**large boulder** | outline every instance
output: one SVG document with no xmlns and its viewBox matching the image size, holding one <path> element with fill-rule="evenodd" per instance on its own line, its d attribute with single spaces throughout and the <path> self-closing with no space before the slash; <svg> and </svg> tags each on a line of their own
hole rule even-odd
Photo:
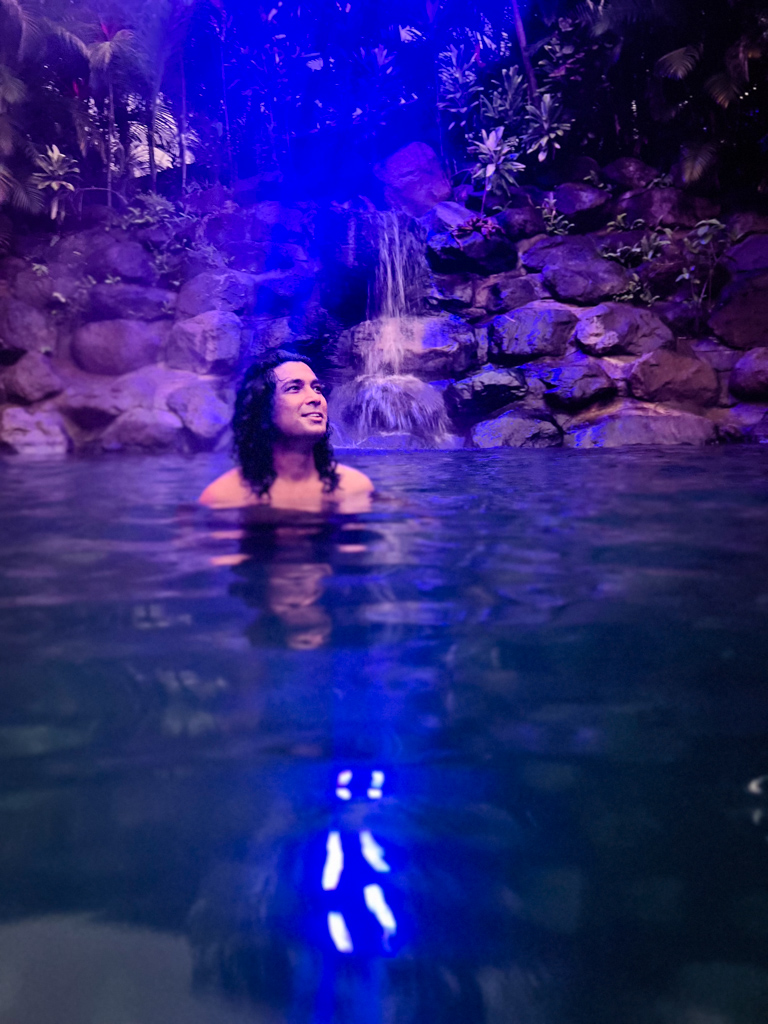
<svg viewBox="0 0 768 1024">
<path fill-rule="evenodd" d="M 610 192 L 586 183 L 573 183 L 569 182 L 556 187 L 553 193 L 554 203 L 558 212 L 569 218 L 586 214 L 603 207 L 610 197 Z"/>
<path fill-rule="evenodd" d="M 242 325 L 240 320 L 234 313 L 218 310 L 210 310 L 189 319 L 175 323 L 170 333 L 165 354 L 167 364 L 173 368 L 193 371 L 199 373 L 226 373 L 237 366 L 241 349 Z"/>
<path fill-rule="evenodd" d="M 751 403 L 737 403 L 728 408 L 716 408 L 708 410 L 707 415 L 715 425 L 719 440 L 728 443 L 738 443 L 754 440 L 753 432 L 763 420 L 768 413 L 768 404 L 764 402 L 760 404 Z"/>
<path fill-rule="evenodd" d="M 488 315 L 497 315 L 518 308 L 538 299 L 548 297 L 548 293 L 541 280 L 540 275 L 532 274 L 521 276 L 519 272 L 514 271 L 485 278 L 476 282 L 472 304 L 473 307 L 483 309 Z"/>
<path fill-rule="evenodd" d="M 83 231 L 65 234 L 51 251 L 52 260 L 80 273 L 85 272 L 100 280 L 110 277 L 143 283 L 154 283 L 159 275 L 153 260 L 143 246 L 125 232 L 102 227 Z"/>
<path fill-rule="evenodd" d="M 524 373 L 519 369 L 494 367 L 487 364 L 478 372 L 449 384 L 444 393 L 445 404 L 452 416 L 458 420 L 474 420 L 484 418 L 507 405 L 524 397 L 528 389 Z"/>
<path fill-rule="evenodd" d="M 437 273 L 432 273 L 430 291 L 428 299 L 429 304 L 451 312 L 457 312 L 462 310 L 469 309 L 473 306 L 475 283 L 474 277 L 466 273 L 443 274 Z"/>
<path fill-rule="evenodd" d="M 10 298 L 0 303 L 0 351 L 19 354 L 25 352 L 52 353 L 56 348 L 57 336 L 55 328 L 50 320 L 42 311 L 19 300 Z"/>
<path fill-rule="evenodd" d="M 363 322 L 342 335 L 339 341 L 339 348 L 349 350 L 357 363 L 369 376 L 383 373 L 412 374 L 427 379 L 461 376 L 479 362 L 482 331 L 474 329 L 457 316 L 443 314 L 438 316 L 394 318 Z"/>
<path fill-rule="evenodd" d="M 629 392 L 635 398 L 652 402 L 689 402 L 704 406 L 713 404 L 717 401 L 720 389 L 716 371 L 706 362 L 694 357 L 663 349 L 648 353 L 637 360 L 627 379 Z"/>
<path fill-rule="evenodd" d="M 168 395 L 166 402 L 169 409 L 178 415 L 185 427 L 198 439 L 203 442 L 210 442 L 215 440 L 229 424 L 231 417 L 231 410 L 209 382 L 200 382 L 179 388 Z"/>
<path fill-rule="evenodd" d="M 768 272 L 752 275 L 744 279 L 735 281 L 723 291 L 714 310 L 709 319 L 709 326 L 714 333 L 724 340 L 727 345 L 737 349 L 746 349 L 759 346 L 768 346 Z"/>
<path fill-rule="evenodd" d="M 747 433 L 746 438 L 750 443 L 768 444 L 768 413 L 766 413 L 756 425 Z"/>
<path fill-rule="evenodd" d="M 703 359 L 717 372 L 731 371 L 741 357 L 741 352 L 728 347 L 713 338 L 703 338 L 695 340 L 690 343 L 691 350 L 699 359 Z"/>
<path fill-rule="evenodd" d="M 635 307 L 625 303 L 602 303 L 587 311 L 580 317 L 573 333 L 573 340 L 586 352 L 594 356 L 617 355 L 641 355 L 672 343 L 674 339 L 672 331 L 649 309 Z"/>
<path fill-rule="evenodd" d="M 163 348 L 170 329 L 170 321 L 158 321 L 148 322 L 125 319 L 114 319 L 88 323 L 80 327 L 75 333 L 72 343 L 72 356 L 79 367 L 89 373 L 118 376 L 157 361 Z"/>
<path fill-rule="evenodd" d="M 384 184 L 385 197 L 392 207 L 420 218 L 438 203 L 451 198 L 451 187 L 437 155 L 431 147 L 421 142 L 413 142 L 396 152 L 375 169 L 374 173 Z"/>
<path fill-rule="evenodd" d="M 759 271 L 768 271 L 768 234 L 752 234 L 728 249 L 723 255 L 722 262 L 732 275 L 751 273 Z"/>
<path fill-rule="evenodd" d="M 617 389 L 616 383 L 601 365 L 600 361 L 578 352 L 572 354 L 561 360 L 546 359 L 536 363 L 525 364 L 521 367 L 529 384 L 536 380 L 544 385 L 542 395 L 551 406 L 574 411 L 596 402 L 609 399 L 616 395 Z"/>
<path fill-rule="evenodd" d="M 238 314 L 252 311 L 254 305 L 256 292 L 256 283 L 253 275 L 236 271 L 221 271 L 213 270 L 200 273 L 185 283 L 180 292 L 177 303 L 177 316 L 182 317 L 193 317 L 210 310 L 219 310 Z"/>
<path fill-rule="evenodd" d="M 541 211 L 528 198 L 528 201 L 507 209 L 498 214 L 494 218 L 504 232 L 513 242 L 545 232 L 545 223 Z"/>
<path fill-rule="evenodd" d="M 2 384 L 8 397 L 26 403 L 34 403 L 56 394 L 62 390 L 63 382 L 52 366 L 49 358 L 37 352 L 31 352 L 26 354 L 2 375 Z"/>
<path fill-rule="evenodd" d="M 171 290 L 132 283 L 121 283 L 99 284 L 91 289 L 89 295 L 91 316 L 95 319 L 123 318 L 128 319 L 153 320 L 173 315 L 176 303 L 176 293 Z"/>
<path fill-rule="evenodd" d="M 562 300 L 589 304 L 623 292 L 629 283 L 629 273 L 616 262 L 603 258 L 599 253 L 596 243 L 591 238 L 581 237 L 556 236 L 538 241 L 523 253 L 522 262 L 528 269 L 542 272 L 543 283 Z"/>
<path fill-rule="evenodd" d="M 729 218 L 726 225 L 729 237 L 737 241 L 749 235 L 756 233 L 768 233 L 768 217 L 752 211 L 737 212 Z"/>
<path fill-rule="evenodd" d="M 624 214 L 629 223 L 639 219 L 650 227 L 694 227 L 699 221 L 716 217 L 720 210 L 719 205 L 705 198 L 692 195 L 675 188 L 653 188 L 641 191 L 629 193 L 616 200 L 615 211 L 617 215 Z"/>
<path fill-rule="evenodd" d="M 574 417 L 567 426 L 564 443 L 567 447 L 582 448 L 685 444 L 700 445 L 711 443 L 716 439 L 715 426 L 710 419 L 688 412 L 654 403 L 645 403 L 627 399 L 619 399 L 606 409 L 591 409 Z"/>
<path fill-rule="evenodd" d="M 177 450 L 181 447 L 183 439 L 183 425 L 181 420 L 176 414 L 166 410 L 135 408 L 127 411 L 121 415 L 105 430 L 101 440 L 102 448 L 106 451 L 125 450 L 143 452 L 156 452 Z"/>
<path fill-rule="evenodd" d="M 492 361 L 507 363 L 523 363 L 540 356 L 559 356 L 565 353 L 568 340 L 577 321 L 577 315 L 570 307 L 553 301 L 537 300 L 496 318 L 489 324 L 489 355 Z"/>
<path fill-rule="evenodd" d="M 53 410 L 29 409 L 19 406 L 9 406 L 0 410 L 0 447 L 22 455 L 49 456 L 57 456 L 66 453 L 69 447 L 69 440 L 60 416 Z"/>
<path fill-rule="evenodd" d="M 431 268 L 439 273 L 471 272 L 480 274 L 501 272 L 514 269 L 517 264 L 517 251 L 514 244 L 508 236 L 499 229 L 486 231 L 478 230 L 467 233 L 432 233 L 428 236 L 426 254 Z"/>
<path fill-rule="evenodd" d="M 268 317 L 248 318 L 243 324 L 240 354 L 240 363 L 248 364 L 273 349 L 284 348 L 291 349 L 295 340 L 295 336 L 290 316 L 275 318 Z"/>
<path fill-rule="evenodd" d="M 459 203 L 451 201 L 444 201 L 436 204 L 427 214 L 420 218 L 421 227 L 429 233 L 440 233 L 449 232 L 464 226 L 474 219 L 477 215 Z"/>
<path fill-rule="evenodd" d="M 49 307 L 58 308 L 75 299 L 83 288 L 83 282 L 69 267 L 55 263 L 41 266 L 36 270 L 27 265 L 15 278 L 13 288 L 14 295 L 23 303 L 43 309 Z"/>
<path fill-rule="evenodd" d="M 560 429 L 553 419 L 523 411 L 511 410 L 493 419 L 480 422 L 473 427 L 470 434 L 470 440 L 473 447 L 480 448 L 512 447 L 519 448 L 539 448 L 562 446 L 563 437 Z"/>
<path fill-rule="evenodd" d="M 611 182 L 625 189 L 644 189 L 659 177 L 659 172 L 639 159 L 628 157 L 622 157 L 605 166 L 602 171 L 603 175 Z"/>
<path fill-rule="evenodd" d="M 119 377 L 96 377 L 84 374 L 80 377 L 73 376 L 65 390 L 54 399 L 55 406 L 72 426 L 79 439 L 87 440 L 89 436 L 102 430 L 120 415 L 132 409 L 166 409 L 166 399 L 173 391 L 196 384 L 199 378 L 194 374 L 157 365 L 149 365 Z"/>
<path fill-rule="evenodd" d="M 255 278 L 255 290 L 254 311 L 256 315 L 276 317 L 297 312 L 306 305 L 312 293 L 315 281 L 312 276 L 293 270 L 287 270 L 267 272 Z"/>
<path fill-rule="evenodd" d="M 731 392 L 738 398 L 755 401 L 768 400 L 768 348 L 755 348 L 743 355 L 736 364 L 731 373 L 729 384 Z"/>
</svg>

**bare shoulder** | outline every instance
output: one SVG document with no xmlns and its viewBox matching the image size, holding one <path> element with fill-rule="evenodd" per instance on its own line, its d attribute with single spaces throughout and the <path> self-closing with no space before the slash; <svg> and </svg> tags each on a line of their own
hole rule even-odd
<svg viewBox="0 0 768 1024">
<path fill-rule="evenodd" d="M 348 493 L 358 493 L 371 494 L 374 490 L 374 485 L 367 475 L 352 467 L 344 465 L 338 465 L 337 469 L 340 479 L 340 488 Z"/>
<path fill-rule="evenodd" d="M 198 499 L 199 503 L 207 506 L 230 507 L 238 507 L 254 503 L 258 500 L 251 489 L 246 485 L 239 468 L 233 468 L 216 479 L 203 490 Z"/>
</svg>

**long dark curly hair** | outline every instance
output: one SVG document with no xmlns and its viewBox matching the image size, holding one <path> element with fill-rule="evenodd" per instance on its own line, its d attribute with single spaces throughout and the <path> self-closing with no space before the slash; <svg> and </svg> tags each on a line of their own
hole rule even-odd
<svg viewBox="0 0 768 1024">
<path fill-rule="evenodd" d="M 265 358 L 252 364 L 244 376 L 236 398 L 233 422 L 234 451 L 245 480 L 258 496 L 266 495 L 276 478 L 273 454 L 274 443 L 279 435 L 273 421 L 273 408 L 276 385 L 275 369 L 285 362 L 301 362 L 313 368 L 307 358 L 278 349 Z M 332 492 L 338 487 L 340 480 L 330 438 L 330 425 L 324 435 L 313 447 L 314 461 L 325 492 Z"/>
</svg>

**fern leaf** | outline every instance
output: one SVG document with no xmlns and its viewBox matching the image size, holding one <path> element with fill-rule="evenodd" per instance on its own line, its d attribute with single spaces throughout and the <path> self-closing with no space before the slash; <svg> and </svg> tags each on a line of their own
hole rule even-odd
<svg viewBox="0 0 768 1024">
<path fill-rule="evenodd" d="M 717 158 L 716 146 L 708 142 L 697 145 L 689 145 L 683 148 L 681 167 L 682 178 L 685 184 L 692 184 L 700 180 L 715 163 Z"/>
<path fill-rule="evenodd" d="M 710 77 L 705 83 L 704 88 L 707 93 L 717 104 L 725 109 L 734 101 L 738 99 L 739 95 L 739 91 L 737 85 L 727 73 L 721 72 Z"/>
<path fill-rule="evenodd" d="M 667 53 L 657 60 L 655 70 L 657 75 L 661 77 L 679 80 L 684 79 L 695 67 L 701 55 L 701 47 L 688 45 Z"/>
</svg>

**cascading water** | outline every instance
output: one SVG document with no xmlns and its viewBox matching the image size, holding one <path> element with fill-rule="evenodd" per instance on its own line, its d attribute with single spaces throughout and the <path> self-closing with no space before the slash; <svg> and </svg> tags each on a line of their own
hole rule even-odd
<svg viewBox="0 0 768 1024">
<path fill-rule="evenodd" d="M 377 261 L 369 289 L 367 321 L 353 330 L 354 347 L 362 359 L 363 373 L 350 384 L 341 388 L 338 397 L 339 415 L 349 436 L 369 443 L 372 437 L 396 439 L 403 436 L 418 444 L 436 445 L 447 435 L 449 427 L 441 394 L 415 375 L 405 372 L 411 355 L 420 350 L 424 321 L 418 315 L 425 289 L 426 267 L 423 244 L 398 213 L 388 211 L 367 214 L 371 238 L 377 253 Z"/>
</svg>

